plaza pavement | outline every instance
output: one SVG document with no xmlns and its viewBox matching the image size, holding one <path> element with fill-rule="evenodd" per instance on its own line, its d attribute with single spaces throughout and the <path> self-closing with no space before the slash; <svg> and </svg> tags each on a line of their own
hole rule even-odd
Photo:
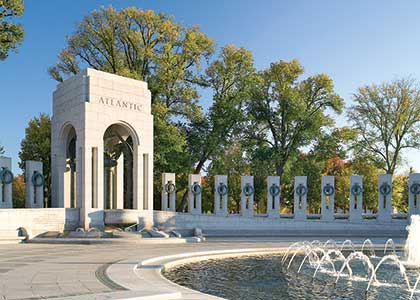
<svg viewBox="0 0 420 300">
<path fill-rule="evenodd" d="M 293 241 L 289 238 L 225 238 L 211 239 L 203 243 L 169 244 L 144 244 L 140 242 L 80 245 L 76 244 L 20 244 L 0 245 L 0 299 L 56 299 L 60 298 L 77 299 L 204 299 L 199 296 L 185 293 L 185 289 L 175 289 L 179 293 L 172 293 L 164 288 L 159 289 L 159 283 L 133 294 L 107 275 L 107 270 L 111 265 L 124 268 L 131 267 L 123 265 L 129 261 L 134 263 L 161 256 L 204 251 L 255 248 L 274 248 L 287 246 Z M 377 240 L 376 243 L 384 243 L 384 240 Z M 129 276 L 131 272 L 127 271 L 125 275 Z M 152 298 L 152 293 L 158 296 Z"/>
</svg>

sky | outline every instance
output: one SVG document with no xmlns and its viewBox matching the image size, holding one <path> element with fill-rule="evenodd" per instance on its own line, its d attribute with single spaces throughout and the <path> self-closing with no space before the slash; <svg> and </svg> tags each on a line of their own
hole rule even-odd
<svg viewBox="0 0 420 300">
<path fill-rule="evenodd" d="M 0 145 L 5 146 L 5 155 L 13 158 L 13 171 L 19 174 L 18 154 L 28 121 L 42 112 L 52 114 L 52 94 L 57 83 L 47 75 L 47 68 L 56 62 L 57 55 L 66 44 L 66 36 L 71 35 L 82 18 L 96 8 L 112 5 L 117 8 L 133 6 L 167 13 L 186 26 L 197 25 L 208 35 L 215 40 L 218 48 L 231 44 L 252 50 L 257 69 L 267 68 L 272 61 L 298 59 L 305 69 L 305 76 L 326 72 L 334 81 L 336 92 L 351 106 L 352 95 L 359 86 L 387 81 L 400 77 L 410 76 L 420 80 L 420 1 L 362 0 L 347 1 L 277 0 L 210 0 L 142 0 L 101 1 L 97 0 L 25 0 L 25 15 L 18 20 L 25 28 L 25 39 L 18 52 L 11 54 L 7 60 L 0 62 Z M 405 164 L 401 171 L 411 166 L 420 171 L 420 150 L 413 150 L 404 154 Z M 345 116 L 337 116 L 337 124 L 342 126 L 347 124 Z M 208 102 L 208 95 L 203 94 L 204 107 Z"/>
</svg>

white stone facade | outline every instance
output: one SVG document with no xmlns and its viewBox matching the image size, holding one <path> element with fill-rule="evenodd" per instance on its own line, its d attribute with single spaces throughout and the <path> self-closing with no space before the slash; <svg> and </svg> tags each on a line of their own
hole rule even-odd
<svg viewBox="0 0 420 300">
<path fill-rule="evenodd" d="M 214 210 L 215 214 L 220 215 L 227 215 L 228 213 L 228 183 L 227 176 L 225 175 L 215 175 L 214 180 L 214 198 L 215 196 L 214 203 Z"/>
<path fill-rule="evenodd" d="M 247 216 L 245 217 L 253 216 L 254 214 L 254 194 L 255 190 L 254 185 L 254 177 L 252 176 L 241 176 L 241 193 L 240 212 L 241 216 Z"/>
<path fill-rule="evenodd" d="M 305 176 L 297 176 L 295 177 L 294 188 L 294 219 L 297 220 L 306 220 L 307 202 L 307 177 Z"/>
<path fill-rule="evenodd" d="M 44 208 L 44 187 L 43 166 L 42 162 L 36 161 L 25 161 L 25 192 L 26 190 L 25 199 L 25 208 Z"/>
<path fill-rule="evenodd" d="M 110 128 L 115 134 L 109 138 L 114 138 L 116 145 L 121 138 L 129 144 L 128 137 L 132 140 L 131 158 L 132 166 L 129 170 L 132 174 L 132 200 L 131 209 L 144 210 L 153 210 L 153 117 L 151 113 L 151 94 L 147 87 L 147 83 L 91 69 L 87 69 L 80 74 L 69 79 L 58 85 L 53 97 L 52 138 L 52 207 L 73 207 L 80 208 L 80 225 L 87 229 L 103 208 L 123 208 L 122 195 L 123 175 L 118 166 L 110 171 L 104 165 L 105 135 Z"/>
<path fill-rule="evenodd" d="M 334 220 L 335 207 L 334 206 L 334 199 L 335 191 L 334 176 L 323 176 L 322 178 L 321 191 L 321 205 L 322 219 L 327 221 L 331 221 Z"/>
<path fill-rule="evenodd" d="M 11 208 L 13 207 L 12 198 L 12 192 L 13 174 L 9 172 L 11 172 L 11 166 L 12 162 L 11 158 L 7 157 L 0 157 L 0 172 L 7 170 L 8 174 L 3 175 L 6 177 L 8 177 L 12 176 L 12 182 L 7 182 L 11 180 L 9 179 L 11 178 L 3 178 L 7 181 L 5 182 L 4 183 L 0 177 L 0 208 Z"/>
<path fill-rule="evenodd" d="M 412 215 L 416 214 L 420 214 L 420 173 L 414 173 L 409 175 L 409 214 Z"/>
<path fill-rule="evenodd" d="M 161 206 L 161 210 L 166 211 L 176 211 L 176 183 L 175 174 L 173 173 L 163 173 L 162 175 L 162 179 Z"/>
<path fill-rule="evenodd" d="M 267 179 L 267 215 L 270 217 L 275 218 L 279 218 L 280 206 L 281 191 L 280 184 L 280 177 L 278 176 L 268 176 Z"/>
<path fill-rule="evenodd" d="M 350 179 L 350 194 L 349 213 L 349 217 L 350 221 L 355 222 L 360 222 L 362 221 L 362 217 L 363 207 L 362 208 L 363 200 L 363 180 L 362 176 L 357 175 L 353 175 Z M 356 188 L 354 187 L 360 187 L 361 191 L 361 193 L 355 193 Z"/>
<path fill-rule="evenodd" d="M 194 214 L 201 214 L 202 212 L 202 190 L 201 175 L 199 174 L 189 174 L 188 181 L 188 212 Z"/>
<path fill-rule="evenodd" d="M 377 219 L 383 222 L 388 222 L 391 220 L 393 211 L 392 202 L 392 174 L 379 174 L 378 195 L 378 212 Z M 388 191 L 385 189 L 389 188 Z"/>
</svg>

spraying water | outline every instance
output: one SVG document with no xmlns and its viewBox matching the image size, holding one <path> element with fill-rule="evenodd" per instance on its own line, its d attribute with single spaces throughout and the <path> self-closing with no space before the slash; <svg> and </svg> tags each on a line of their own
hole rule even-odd
<svg viewBox="0 0 420 300">
<path fill-rule="evenodd" d="M 420 215 L 411 215 L 411 222 L 409 226 L 407 226 L 408 236 L 405 246 L 405 250 L 407 258 L 406 264 L 413 267 L 420 267 Z"/>
</svg>

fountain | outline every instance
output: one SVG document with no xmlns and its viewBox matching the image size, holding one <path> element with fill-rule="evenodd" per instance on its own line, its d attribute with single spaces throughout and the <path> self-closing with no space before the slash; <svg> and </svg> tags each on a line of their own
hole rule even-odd
<svg viewBox="0 0 420 300">
<path fill-rule="evenodd" d="M 402 257 L 397 255 L 396 247 L 393 239 L 388 239 L 384 246 L 384 257 L 377 257 L 375 252 L 374 243 L 369 239 L 364 240 L 359 248 L 350 240 L 346 240 L 340 244 L 333 240 L 329 240 L 323 243 L 317 240 L 311 242 L 307 241 L 299 242 L 292 244 L 284 254 L 281 260 L 282 264 L 286 264 L 286 270 L 290 270 L 294 260 L 298 260 L 298 264 L 297 273 L 301 273 L 304 269 L 304 265 L 308 265 L 309 269 L 314 269 L 312 276 L 314 280 L 319 272 L 335 277 L 334 286 L 338 283 L 340 278 L 345 277 L 349 280 L 361 282 L 367 282 L 366 293 L 370 290 L 372 286 L 381 287 L 385 286 L 394 287 L 396 286 L 394 282 L 396 276 L 400 276 L 402 279 L 400 286 L 411 294 L 409 299 L 413 299 L 414 295 L 420 293 L 417 289 L 420 283 L 420 275 L 415 269 L 420 268 L 420 242 L 418 241 L 420 237 L 420 215 L 413 215 L 411 218 L 411 224 L 407 226 L 408 236 L 405 247 L 405 252 Z M 362 277 L 353 277 L 353 268 L 359 269 L 362 273 Z M 394 268 L 397 267 L 400 272 L 389 272 L 388 268 Z M 354 266 L 352 262 L 360 261 L 362 266 Z M 384 276 L 381 272 L 387 275 L 381 281 L 377 276 Z M 413 270 L 409 278 L 407 268 Z M 298 259 L 299 254 L 303 254 L 301 258 Z M 348 253 L 346 256 L 342 253 Z M 390 252 L 393 254 L 386 254 Z"/>
<path fill-rule="evenodd" d="M 329 240 L 322 242 L 318 240 L 310 241 L 302 241 L 291 244 L 283 254 L 262 256 L 257 258 L 252 257 L 235 260 L 225 263 L 214 260 L 206 265 L 206 262 L 195 264 L 190 267 L 195 270 L 191 274 L 189 287 L 195 288 L 205 292 L 211 292 L 229 299 L 238 298 L 237 292 L 244 288 L 239 298 L 244 299 L 335 299 L 354 299 L 409 300 L 420 299 L 420 215 L 411 216 L 411 224 L 407 226 L 408 236 L 404 250 L 400 245 L 396 245 L 392 239 L 388 239 L 383 245 L 369 239 L 354 241 L 348 239 L 343 241 Z M 206 286 L 222 286 L 227 290 L 225 295 L 216 289 L 205 290 L 202 285 L 197 286 L 197 276 L 203 276 L 201 280 L 206 282 Z M 177 281 L 177 276 L 183 280 L 176 282 L 181 284 L 189 272 L 185 271 L 185 266 L 180 268 L 178 275 L 170 279 Z M 261 282 L 260 277 L 271 278 L 270 288 L 264 289 L 259 289 Z M 238 283 L 226 286 L 226 280 L 232 281 L 235 277 Z M 246 281 L 246 286 L 241 285 Z"/>
<path fill-rule="evenodd" d="M 409 268 L 420 268 L 420 215 L 411 215 L 411 222 L 409 226 L 407 226 L 408 236 L 405 246 L 405 251 L 407 259 L 405 265 Z"/>
</svg>

